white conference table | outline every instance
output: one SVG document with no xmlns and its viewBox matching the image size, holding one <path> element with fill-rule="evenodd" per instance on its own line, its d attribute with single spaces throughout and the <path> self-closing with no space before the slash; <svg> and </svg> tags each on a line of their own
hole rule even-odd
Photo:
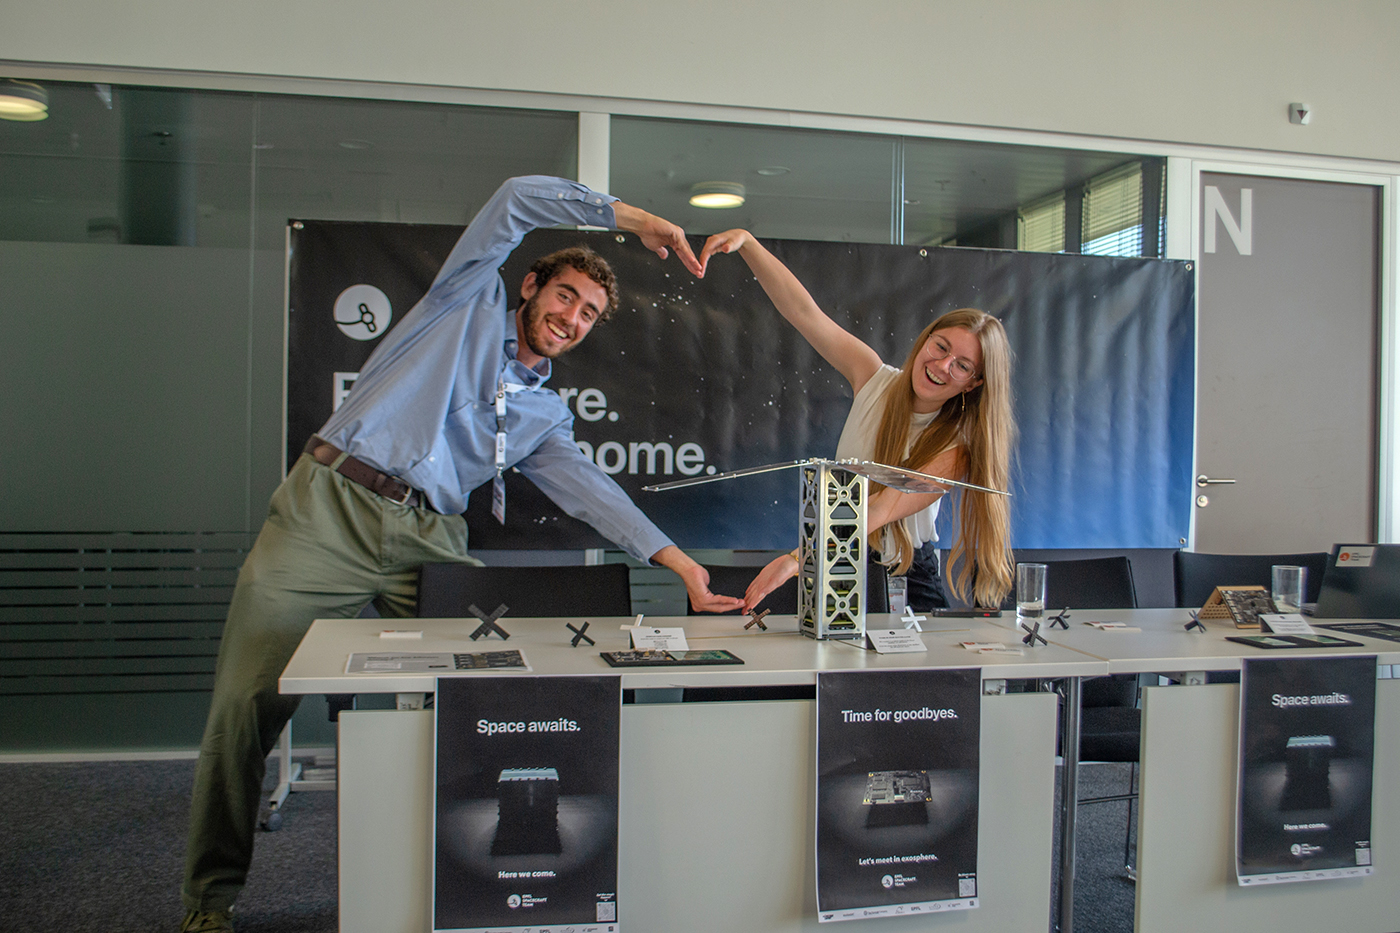
<svg viewBox="0 0 1400 933">
<path fill-rule="evenodd" d="M 1185 631 L 1186 610 L 1072 610 L 1067 630 L 1044 630 L 1049 644 L 1014 655 L 979 656 L 960 647 L 963 640 L 1020 645 L 1013 620 L 932 619 L 925 622 L 926 653 L 880 656 L 845 643 L 816 641 L 797 634 L 794 617 L 768 616 L 769 632 L 744 631 L 739 617 L 648 618 L 649 624 L 684 626 L 693 648 L 727 648 L 746 660 L 744 667 L 621 671 L 622 687 L 660 695 L 688 687 L 813 685 L 818 671 L 981 667 L 984 683 L 978 909 L 953 914 L 869 921 L 879 931 L 934 930 L 955 923 L 973 930 L 1044 930 L 1050 913 L 1072 929 L 1072 898 L 1053 909 L 1049 902 L 1057 700 L 1051 693 L 998 694 L 1005 680 L 1066 678 L 1068 697 L 1077 698 L 1079 680 L 1113 673 L 1170 675 L 1175 685 L 1144 688 L 1136 929 L 1142 933 L 1192 928 L 1271 932 L 1288 922 L 1327 923 L 1349 933 L 1391 933 L 1400 914 L 1400 886 L 1387 883 L 1389 858 L 1400 852 L 1400 811 L 1386 792 L 1400 786 L 1400 687 L 1390 673 L 1400 669 L 1400 644 L 1343 633 L 1362 647 L 1267 651 L 1224 640 L 1239 632 L 1230 622 L 1206 621 L 1207 632 Z M 814 930 L 816 926 L 814 886 L 814 704 L 809 700 L 647 703 L 624 706 L 619 897 L 622 927 L 631 930 Z M 339 726 L 341 930 L 421 931 L 431 928 L 432 713 L 411 707 L 435 688 L 433 675 L 346 674 L 350 652 L 485 650 L 520 646 L 536 675 L 617 674 L 597 654 L 628 647 L 621 619 L 592 620 L 597 647 L 570 648 L 563 619 L 506 619 L 512 640 L 470 641 L 476 620 L 323 620 L 315 623 L 281 678 L 282 693 L 398 693 L 403 711 L 346 711 Z M 1372 847 L 1378 871 L 1371 878 L 1239 888 L 1233 876 L 1235 781 L 1238 739 L 1238 684 L 1206 684 L 1205 671 L 1240 671 L 1244 657 L 1318 657 L 1376 655 L 1378 676 Z M 1073 766 L 1077 742 L 1067 747 L 1062 871 L 1073 886 Z M 422 641 L 382 640 L 377 634 L 385 624 L 423 629 Z M 753 794 L 753 775 L 792 792 L 777 798 Z M 1103 631 L 1083 624 L 1089 621 L 1120 621 L 1139 631 Z M 1077 703 L 1065 703 L 1066 735 L 1077 731 Z M 870 617 L 869 628 L 901 626 L 891 617 Z"/>
<path fill-rule="evenodd" d="M 1177 681 L 1171 686 L 1146 686 L 1142 693 L 1142 731 L 1135 930 L 1139 933 L 1176 933 L 1182 929 L 1230 930 L 1234 933 L 1276 933 L 1280 929 L 1328 928 L 1333 933 L 1391 933 L 1400 928 L 1400 885 L 1394 882 L 1400 860 L 1400 811 L 1395 792 L 1400 789 L 1400 681 L 1400 644 L 1344 632 L 1328 632 L 1363 644 L 1359 647 L 1265 650 L 1226 640 L 1228 636 L 1258 633 L 1236 628 L 1230 620 L 1203 620 L 1206 632 L 1185 630 L 1191 615 L 1184 609 L 1070 610 L 1068 628 L 1046 631 L 1050 645 L 1072 648 L 1105 661 L 1110 674 L 1164 674 Z M 1239 683 L 1207 683 L 1209 672 L 1240 672 L 1245 658 L 1371 657 L 1377 656 L 1376 736 L 1373 777 L 1372 843 L 1376 872 L 1368 878 L 1240 887 L 1234 876 L 1235 817 L 1239 735 Z M 1085 623 L 1093 621 L 1123 622 L 1139 631 L 1097 629 Z M 1347 620 L 1310 619 L 1314 627 Z M 1062 904 L 1061 921 L 1071 917 L 1071 908 Z"/>
<path fill-rule="evenodd" d="M 279 680 L 281 693 L 394 694 L 401 709 L 342 711 L 338 729 L 340 930 L 417 933 L 431 929 L 433 712 L 421 708 L 421 696 L 436 688 L 433 674 L 345 674 L 350 653 L 521 649 L 533 670 L 506 676 L 620 674 L 623 690 L 637 690 L 639 703 L 623 705 L 622 728 L 619 900 L 621 931 L 815 931 L 815 703 L 810 699 L 751 699 L 715 702 L 639 702 L 648 698 L 679 699 L 677 687 L 811 687 L 818 672 L 923 668 L 981 668 L 983 681 L 980 788 L 978 909 L 953 913 L 849 922 L 842 927 L 901 933 L 956 928 L 967 933 L 1046 930 L 1050 913 L 1058 697 L 1049 693 L 1004 693 L 1006 680 L 1098 676 L 1107 672 L 1106 662 L 1075 649 L 1051 645 L 1008 655 L 983 655 L 961 648 L 962 641 L 999 642 L 1019 648 L 1018 635 L 1000 620 L 941 619 L 925 622 L 925 653 L 878 655 L 847 643 L 814 640 L 799 634 L 793 616 L 768 616 L 768 631 L 743 630 L 744 616 L 647 617 L 650 626 L 684 626 L 692 648 L 727 648 L 745 661 L 744 666 L 614 670 L 599 657 L 599 651 L 627 649 L 626 618 L 593 619 L 588 633 L 598 644 L 572 648 L 565 619 L 502 619 L 511 639 L 470 640 L 477 620 L 317 620 Z M 423 631 L 421 640 L 381 639 L 378 632 L 387 626 Z M 903 627 L 895 616 L 871 616 L 868 627 Z"/>
</svg>

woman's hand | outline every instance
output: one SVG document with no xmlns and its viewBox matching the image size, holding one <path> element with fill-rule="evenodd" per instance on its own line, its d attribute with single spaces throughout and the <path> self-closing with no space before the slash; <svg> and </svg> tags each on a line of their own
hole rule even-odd
<svg viewBox="0 0 1400 933">
<path fill-rule="evenodd" d="M 799 569 L 797 559 L 791 554 L 786 554 L 777 558 L 764 567 L 747 588 L 744 599 L 744 612 L 752 612 L 763 599 L 789 579 L 796 575 Z"/>
<path fill-rule="evenodd" d="M 752 236 L 748 231 L 741 229 L 733 229 L 710 236 L 707 240 L 700 254 L 699 261 L 702 272 L 707 266 L 709 258 L 717 253 L 733 253 L 738 251 L 748 242 L 755 242 Z"/>
</svg>

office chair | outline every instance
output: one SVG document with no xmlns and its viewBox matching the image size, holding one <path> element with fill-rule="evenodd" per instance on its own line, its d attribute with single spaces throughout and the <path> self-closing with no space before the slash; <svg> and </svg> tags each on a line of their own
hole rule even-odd
<svg viewBox="0 0 1400 933">
<path fill-rule="evenodd" d="M 1173 557 L 1175 603 L 1177 607 L 1195 609 L 1203 606 L 1217 586 L 1246 585 L 1259 585 L 1269 589 L 1272 583 L 1272 565 L 1303 565 L 1308 570 L 1304 599 L 1306 603 L 1316 603 L 1329 554 L 1325 552 L 1265 555 L 1236 555 L 1196 553 L 1178 550 Z"/>
<path fill-rule="evenodd" d="M 631 612 L 630 577 L 627 565 L 622 563 L 580 566 L 503 567 L 445 564 L 424 564 L 420 573 L 417 616 L 421 618 L 452 618 L 469 616 L 468 607 L 473 604 L 488 614 L 503 603 L 509 608 L 508 617 L 630 616 Z"/>
<path fill-rule="evenodd" d="M 1123 556 L 1112 557 L 1054 561 L 1047 561 L 1045 610 L 1050 614 L 1064 608 L 1084 609 L 1136 608 L 1137 602 L 1130 559 Z"/>
</svg>

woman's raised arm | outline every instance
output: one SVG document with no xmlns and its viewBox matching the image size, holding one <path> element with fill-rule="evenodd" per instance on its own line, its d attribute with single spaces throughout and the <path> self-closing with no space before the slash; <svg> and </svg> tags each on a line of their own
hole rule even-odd
<svg viewBox="0 0 1400 933">
<path fill-rule="evenodd" d="M 819 354 L 845 377 L 855 392 L 859 391 L 881 366 L 882 360 L 871 347 L 839 326 L 819 307 L 806 289 L 793 273 L 747 231 L 737 229 L 710 236 L 698 258 L 703 269 L 714 254 L 739 252 L 781 315 L 793 325 Z"/>
</svg>

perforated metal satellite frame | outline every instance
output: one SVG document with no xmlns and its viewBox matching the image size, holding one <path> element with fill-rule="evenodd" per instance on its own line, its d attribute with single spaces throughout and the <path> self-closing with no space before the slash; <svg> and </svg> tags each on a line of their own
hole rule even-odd
<svg viewBox="0 0 1400 933">
<path fill-rule="evenodd" d="M 805 634 L 815 638 L 862 639 L 865 633 L 868 487 L 870 479 L 903 493 L 945 492 L 950 486 L 1007 496 L 1008 492 L 870 461 L 854 459 L 833 460 L 814 458 L 766 465 L 643 487 L 645 491 L 662 491 L 796 467 L 800 469 L 801 485 L 799 500 L 799 628 Z"/>
</svg>

